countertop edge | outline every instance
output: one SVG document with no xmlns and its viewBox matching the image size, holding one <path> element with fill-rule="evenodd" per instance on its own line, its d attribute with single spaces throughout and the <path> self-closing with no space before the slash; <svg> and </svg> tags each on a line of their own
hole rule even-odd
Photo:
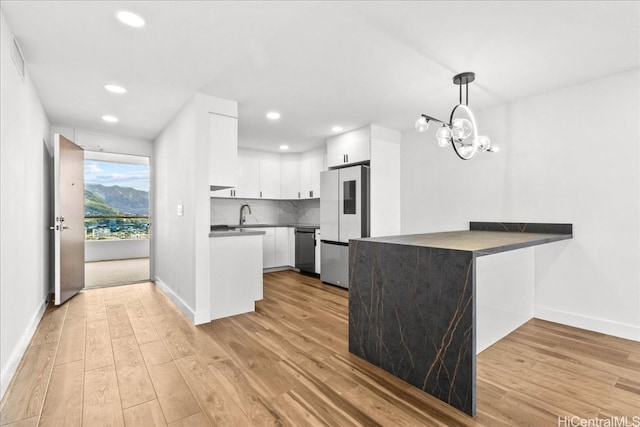
<svg viewBox="0 0 640 427">
<path fill-rule="evenodd" d="M 229 237 L 235 237 L 242 236 L 240 237 L 249 236 L 263 235 L 267 234 L 263 231 L 255 230 L 237 229 L 239 230 L 219 231 L 210 232 L 209 235 L 210 238 Z"/>
<path fill-rule="evenodd" d="M 472 250 L 474 257 L 478 257 L 509 251 L 521 249 L 534 246 L 566 240 L 574 238 L 572 234 L 557 234 L 559 235 L 552 236 L 537 240 L 513 244 L 505 245 L 503 246 L 485 249 L 481 249 L 473 251 Z"/>
</svg>

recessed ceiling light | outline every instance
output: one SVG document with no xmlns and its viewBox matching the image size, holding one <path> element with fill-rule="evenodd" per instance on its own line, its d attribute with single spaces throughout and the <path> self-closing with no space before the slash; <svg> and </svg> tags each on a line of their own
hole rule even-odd
<svg viewBox="0 0 640 427">
<path fill-rule="evenodd" d="M 343 128 L 340 126 L 333 126 L 332 129 L 333 132 L 339 132 L 343 131 Z"/>
<path fill-rule="evenodd" d="M 142 17 L 132 12 L 128 11 L 118 11 L 116 15 L 118 19 L 124 24 L 135 28 L 139 28 L 144 27 L 145 21 Z"/>
<path fill-rule="evenodd" d="M 114 84 L 108 84 L 104 85 L 104 87 L 107 91 L 118 94 L 123 94 L 127 92 L 127 91 L 124 87 Z"/>
<path fill-rule="evenodd" d="M 281 117 L 279 112 L 273 111 L 266 113 L 266 117 L 271 120 L 276 120 L 280 118 Z"/>
<path fill-rule="evenodd" d="M 114 123 L 118 122 L 120 120 L 116 117 L 111 115 L 103 115 L 102 118 L 105 122 Z"/>
<path fill-rule="evenodd" d="M 285 144 L 279 146 L 280 150 L 288 150 L 289 148 L 289 146 Z"/>
</svg>

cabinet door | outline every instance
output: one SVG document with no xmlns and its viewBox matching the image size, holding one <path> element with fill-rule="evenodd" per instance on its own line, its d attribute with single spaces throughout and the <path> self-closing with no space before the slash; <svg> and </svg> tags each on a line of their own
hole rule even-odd
<svg viewBox="0 0 640 427">
<path fill-rule="evenodd" d="M 249 198 L 259 198 L 260 186 L 260 162 L 258 157 L 251 153 L 240 151 L 238 153 L 238 161 L 239 181 L 236 193 L 236 197 Z"/>
<path fill-rule="evenodd" d="M 327 141 L 327 167 L 333 167 L 340 166 L 345 164 L 345 157 L 347 148 L 345 146 L 345 140 L 342 135 L 337 137 L 331 138 Z"/>
<path fill-rule="evenodd" d="M 311 198 L 310 194 L 311 188 L 311 170 L 310 172 L 311 164 L 311 158 L 302 156 L 300 163 L 300 199 L 307 199 Z"/>
<path fill-rule="evenodd" d="M 300 158 L 296 155 L 282 155 L 280 161 L 280 174 L 281 178 L 280 189 L 280 198 L 286 200 L 291 200 L 300 198 Z"/>
<path fill-rule="evenodd" d="M 288 227 L 287 230 L 287 234 L 289 245 L 287 258 L 288 256 L 288 265 L 295 267 L 295 228 L 293 227 Z"/>
<path fill-rule="evenodd" d="M 350 141 L 346 148 L 346 164 L 358 163 L 370 160 L 370 139 L 364 140 L 356 140 Z"/>
<path fill-rule="evenodd" d="M 237 118 L 210 113 L 209 116 L 209 184 L 213 186 L 235 187 L 237 184 Z"/>
<path fill-rule="evenodd" d="M 370 160 L 370 149 L 371 127 L 364 127 L 327 139 L 327 164 L 328 168 L 362 162 Z"/>
<path fill-rule="evenodd" d="M 276 259 L 275 236 L 275 228 L 269 227 L 271 228 L 252 228 L 255 230 L 264 231 L 266 235 L 263 235 L 263 268 L 272 268 L 276 266 Z"/>
<path fill-rule="evenodd" d="M 235 197 L 235 193 L 236 189 L 234 188 L 229 188 L 227 189 L 211 191 L 210 193 L 210 197 L 226 198 L 230 198 Z"/>
<path fill-rule="evenodd" d="M 321 271 L 321 234 L 319 229 L 318 228 L 315 232 L 315 273 L 320 275 Z"/>
<path fill-rule="evenodd" d="M 259 167 L 260 186 L 259 197 L 267 199 L 280 199 L 280 159 L 278 155 L 272 157 L 265 153 L 265 157 L 260 158 Z"/>
<path fill-rule="evenodd" d="M 289 258 L 289 244 L 288 231 L 289 227 L 275 227 L 275 266 L 293 266 Z"/>
<path fill-rule="evenodd" d="M 315 154 L 310 160 L 310 189 L 312 198 L 320 198 L 321 193 L 320 186 L 320 175 L 324 170 L 324 152 L 320 152 Z"/>
</svg>

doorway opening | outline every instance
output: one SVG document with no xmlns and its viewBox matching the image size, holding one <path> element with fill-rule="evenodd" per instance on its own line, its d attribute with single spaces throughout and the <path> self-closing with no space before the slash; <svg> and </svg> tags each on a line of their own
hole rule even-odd
<svg viewBox="0 0 640 427">
<path fill-rule="evenodd" d="M 84 173 L 85 177 L 84 202 L 85 248 L 85 288 L 111 286 L 150 280 L 150 235 L 149 224 L 150 166 L 148 157 L 98 152 L 85 151 Z"/>
</svg>

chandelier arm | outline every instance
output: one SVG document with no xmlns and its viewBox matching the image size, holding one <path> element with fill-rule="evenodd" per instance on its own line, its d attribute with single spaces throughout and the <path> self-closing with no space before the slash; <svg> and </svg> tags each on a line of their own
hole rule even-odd
<svg viewBox="0 0 640 427">
<path fill-rule="evenodd" d="M 434 121 L 450 127 L 451 125 L 451 124 L 427 115 L 423 114 L 420 115 L 429 121 Z"/>
</svg>

